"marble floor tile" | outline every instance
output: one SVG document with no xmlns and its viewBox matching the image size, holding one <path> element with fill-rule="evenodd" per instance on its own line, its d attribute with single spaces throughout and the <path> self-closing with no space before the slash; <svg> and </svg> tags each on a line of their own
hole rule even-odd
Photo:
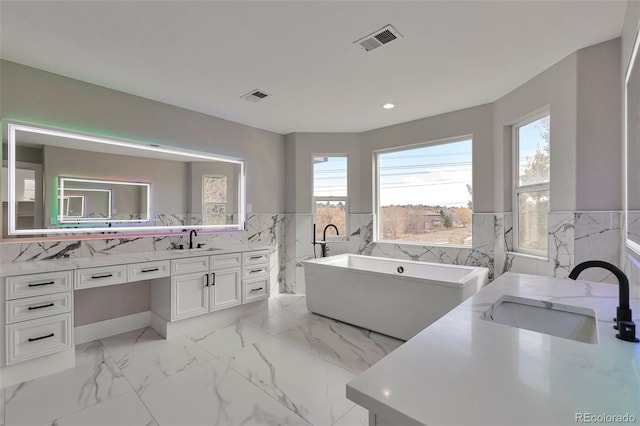
<svg viewBox="0 0 640 426">
<path fill-rule="evenodd" d="M 363 372 L 405 342 L 324 317 L 316 316 L 311 321 L 281 334 L 277 337 L 320 356 L 325 359 L 359 374 Z"/>
<path fill-rule="evenodd" d="M 101 341 L 113 358 L 127 380 L 139 394 L 143 391 L 144 387 L 156 380 L 178 373 L 196 365 L 210 361 L 214 357 L 192 341 L 183 336 L 166 340 L 151 328 L 146 328 L 102 339 Z"/>
<path fill-rule="evenodd" d="M 22 383 L 5 389 L 5 419 L 6 425 L 37 425 L 46 423 L 131 391 L 131 387 L 119 369 L 99 341 L 93 341 L 76 347 L 76 364 L 73 368 Z"/>
<path fill-rule="evenodd" d="M 220 358 L 224 362 L 290 410 L 314 425 L 331 425 L 355 405 L 346 399 L 345 392 L 346 384 L 356 376 L 354 374 L 306 351 L 273 337 L 254 344 Z"/>
<path fill-rule="evenodd" d="M 357 405 L 348 412 L 337 421 L 333 426 L 369 426 L 369 412 L 364 408 L 358 405 Z"/>
<path fill-rule="evenodd" d="M 307 315 L 303 315 L 287 311 L 289 310 L 280 310 L 278 311 L 271 311 L 267 313 L 259 313 L 242 319 L 242 320 L 273 336 L 306 323 L 309 319 Z"/>
<path fill-rule="evenodd" d="M 249 323 L 238 320 L 227 326 L 211 330 L 205 330 L 198 332 L 189 333 L 185 336 L 216 357 L 229 353 L 261 340 L 272 336 L 264 332 Z"/>
<path fill-rule="evenodd" d="M 308 312 L 306 305 L 306 296 L 299 294 L 279 294 L 273 296 L 269 298 L 269 311 L 272 312 L 284 310 L 295 313 L 303 314 Z"/>
<path fill-rule="evenodd" d="M 156 422 L 135 392 L 131 392 L 95 405 L 80 411 L 55 420 L 47 424 L 51 426 L 141 426 L 158 426 Z"/>
<path fill-rule="evenodd" d="M 281 425 L 308 425 L 305 421 L 250 383 L 230 368 L 216 359 L 178 374 L 150 384 L 141 395 L 143 401 L 160 425 L 198 426 L 203 425 L 254 425 L 258 426 Z"/>
</svg>

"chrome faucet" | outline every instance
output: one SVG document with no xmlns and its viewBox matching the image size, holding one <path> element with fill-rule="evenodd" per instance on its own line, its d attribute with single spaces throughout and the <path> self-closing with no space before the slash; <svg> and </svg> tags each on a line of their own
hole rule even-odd
<svg viewBox="0 0 640 426">
<path fill-rule="evenodd" d="M 189 234 L 189 249 L 193 249 L 193 237 L 196 236 L 197 236 L 197 231 L 194 229 L 192 229 Z"/>
<path fill-rule="evenodd" d="M 629 304 L 629 281 L 625 274 L 617 267 L 607 262 L 594 260 L 583 262 L 574 267 L 567 278 L 575 280 L 582 271 L 589 268 L 596 267 L 606 269 L 615 275 L 619 284 L 619 305 L 616 312 L 616 318 L 612 319 L 617 323 L 612 327 L 620 332 L 615 336 L 622 340 L 632 342 L 638 342 L 640 341 L 635 335 L 635 324 L 632 320 L 632 311 Z"/>
</svg>

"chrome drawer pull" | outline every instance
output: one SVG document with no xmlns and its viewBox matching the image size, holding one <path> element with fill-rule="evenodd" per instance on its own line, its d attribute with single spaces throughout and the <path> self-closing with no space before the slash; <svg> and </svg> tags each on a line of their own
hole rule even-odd
<svg viewBox="0 0 640 426">
<path fill-rule="evenodd" d="M 262 271 L 262 269 L 254 269 L 249 271 L 251 272 L 249 273 L 257 273 Z"/>
<path fill-rule="evenodd" d="M 110 274 L 98 275 L 92 275 L 91 278 L 94 279 L 98 279 L 112 277 L 113 275 L 111 272 Z"/>
<path fill-rule="evenodd" d="M 258 288 L 257 288 L 250 290 L 250 293 L 263 290 L 263 289 L 264 288 L 260 287 Z"/>
<path fill-rule="evenodd" d="M 37 306 L 30 306 L 29 305 L 28 310 L 34 310 L 44 308 L 51 307 L 55 305 L 54 303 L 50 303 L 48 304 Z"/>
<path fill-rule="evenodd" d="M 34 338 L 29 338 L 28 341 L 31 342 L 32 342 L 48 338 L 53 337 L 54 337 L 54 333 L 51 333 L 47 335 Z"/>
<path fill-rule="evenodd" d="M 35 287 L 39 286 L 52 285 L 56 283 L 53 281 L 49 281 L 51 282 L 46 282 L 34 284 L 28 284 L 28 287 Z"/>
<path fill-rule="evenodd" d="M 157 266 L 156 268 L 146 269 L 142 269 L 141 272 L 144 273 L 159 271 L 159 269 Z"/>
</svg>

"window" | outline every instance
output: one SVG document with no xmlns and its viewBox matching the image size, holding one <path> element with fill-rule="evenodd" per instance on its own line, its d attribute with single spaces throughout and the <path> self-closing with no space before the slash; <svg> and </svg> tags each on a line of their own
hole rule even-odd
<svg viewBox="0 0 640 426">
<path fill-rule="evenodd" d="M 203 225 L 222 225 L 227 223 L 226 218 L 227 188 L 227 177 L 223 175 L 203 175 L 203 181 L 202 185 L 203 191 Z"/>
<path fill-rule="evenodd" d="M 323 228 L 330 223 L 336 225 L 341 237 L 347 237 L 348 187 L 347 182 L 348 158 L 344 156 L 315 155 L 313 157 L 313 206 L 314 222 L 316 226 L 316 239 L 322 239 Z M 335 230 L 328 230 L 327 235 L 335 236 Z"/>
<path fill-rule="evenodd" d="M 383 241 L 443 245 L 472 246 L 472 139 L 466 138 L 398 150 L 376 153 L 377 195 L 377 241 Z"/>
<path fill-rule="evenodd" d="M 514 198 L 513 202 L 514 214 L 514 246 L 515 250 L 531 254 L 546 255 L 548 248 L 548 215 L 550 208 L 550 116 L 548 111 L 514 125 Z"/>
</svg>

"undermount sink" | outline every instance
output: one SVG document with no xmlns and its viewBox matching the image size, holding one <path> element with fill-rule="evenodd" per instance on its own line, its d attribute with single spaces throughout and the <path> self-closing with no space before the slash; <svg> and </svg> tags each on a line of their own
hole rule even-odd
<svg viewBox="0 0 640 426">
<path fill-rule="evenodd" d="M 596 312 L 592 309 L 555 303 L 541 300 L 531 299 L 507 295 L 503 295 L 486 311 L 482 314 L 480 318 L 487 321 L 494 322 L 513 327 L 533 331 L 586 343 L 598 344 Z"/>
</svg>

